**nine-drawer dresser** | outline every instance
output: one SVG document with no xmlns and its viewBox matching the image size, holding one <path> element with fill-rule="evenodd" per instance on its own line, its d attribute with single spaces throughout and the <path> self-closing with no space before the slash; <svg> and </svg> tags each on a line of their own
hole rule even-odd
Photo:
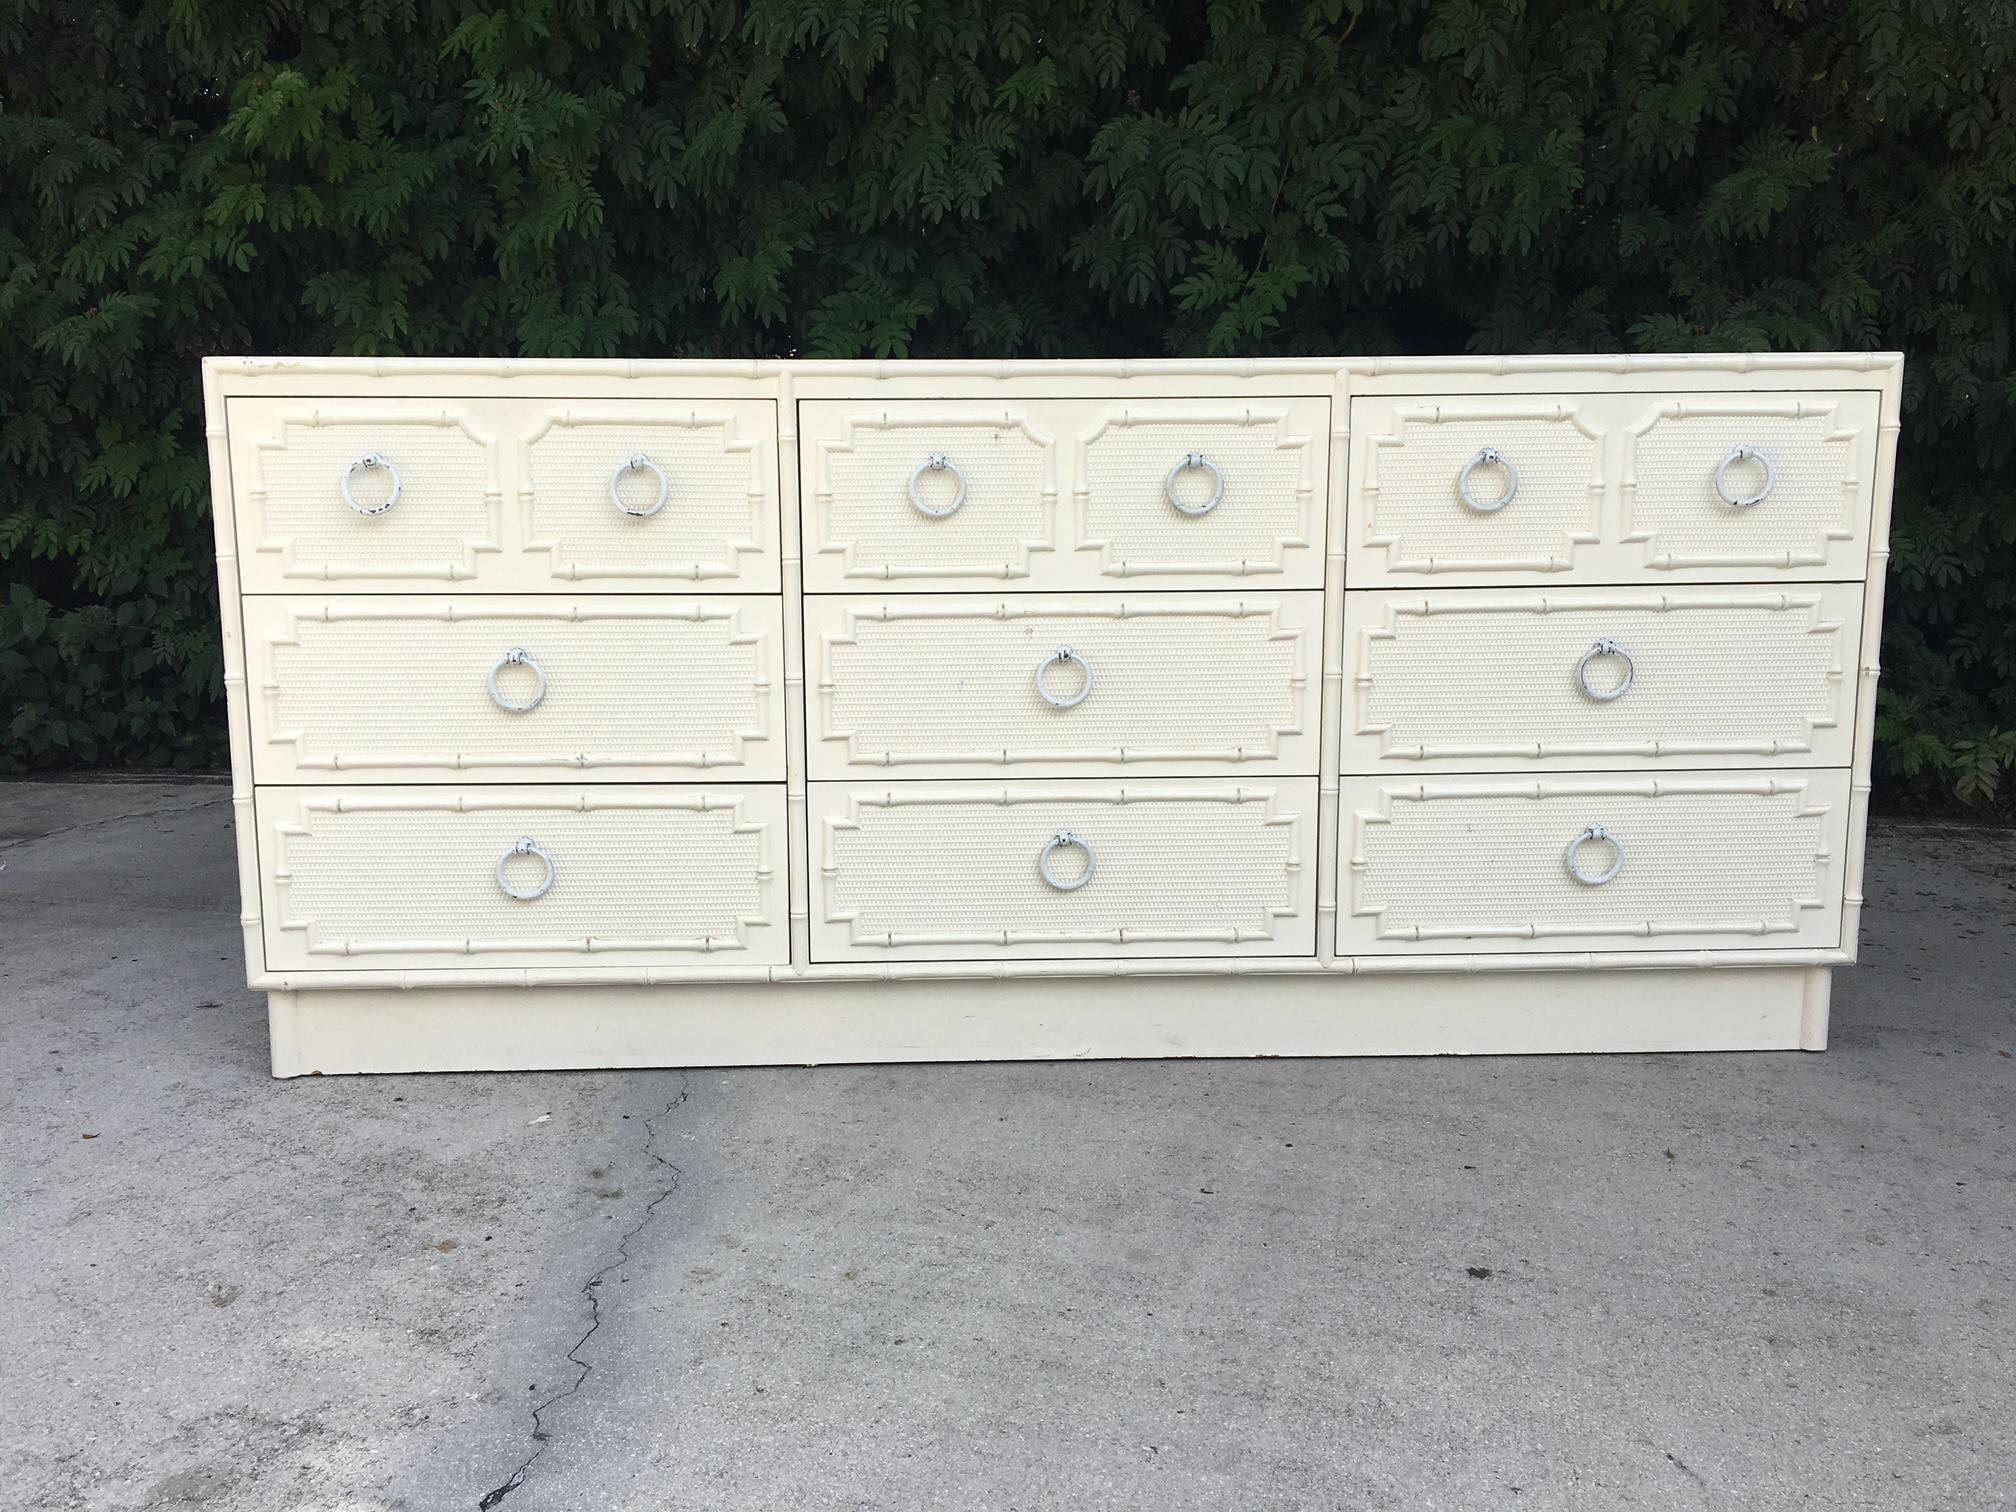
<svg viewBox="0 0 2016 1512">
<path fill-rule="evenodd" d="M 269 995 L 275 1073 L 988 1058 L 1823 1047 L 1832 967 L 1854 959 L 1901 359 L 1839 354 L 1021 363 L 210 359 L 205 369 L 248 981 Z"/>
</svg>

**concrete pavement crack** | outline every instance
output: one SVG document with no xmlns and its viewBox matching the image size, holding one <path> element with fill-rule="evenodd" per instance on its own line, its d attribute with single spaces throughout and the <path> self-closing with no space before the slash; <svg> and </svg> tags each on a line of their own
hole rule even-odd
<svg viewBox="0 0 2016 1512">
<path fill-rule="evenodd" d="M 44 841 L 86 830 L 96 829 L 134 819 L 171 817 L 214 807 L 231 799 L 228 791 L 217 796 L 178 806 L 158 806 L 85 821 L 36 834 L 20 836 L 0 842 L 0 851 L 6 851 L 40 843 Z"/>
<path fill-rule="evenodd" d="M 573 1382 L 541 1401 L 532 1411 L 532 1451 L 503 1482 L 483 1496 L 477 1504 L 479 1512 L 489 1512 L 523 1484 L 530 1471 L 544 1453 L 550 1438 L 544 1423 L 545 1415 L 561 1402 L 580 1393 L 594 1366 L 580 1354 L 603 1325 L 599 1288 L 605 1279 L 629 1261 L 629 1246 L 653 1220 L 659 1207 L 679 1189 L 683 1179 L 682 1169 L 659 1154 L 655 1146 L 657 1125 L 687 1100 L 691 1077 L 682 1071 L 677 1092 L 658 1113 L 645 1120 L 644 1154 L 666 1172 L 665 1183 L 644 1207 L 638 1221 L 619 1238 L 615 1257 L 591 1274 L 579 1290 L 590 1301 L 590 1320 L 587 1329 L 567 1352 L 564 1358 L 578 1368 Z"/>
</svg>

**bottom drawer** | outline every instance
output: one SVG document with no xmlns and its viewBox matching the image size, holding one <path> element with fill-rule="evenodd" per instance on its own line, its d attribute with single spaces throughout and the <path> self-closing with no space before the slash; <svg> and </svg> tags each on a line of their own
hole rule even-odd
<svg viewBox="0 0 2016 1512">
<path fill-rule="evenodd" d="M 1849 785 L 1847 770 L 1826 770 L 1753 776 L 1682 773 L 1651 779 L 1570 775 L 1542 781 L 1477 778 L 1425 781 L 1344 779 L 1340 807 L 1347 865 L 1336 949 L 1339 955 L 1362 954 L 1702 948 L 1834 947 L 1839 943 Z"/>
<path fill-rule="evenodd" d="M 1308 847 L 1316 809 L 1317 781 L 1306 778 L 1236 786 L 1208 780 L 1128 783 L 1033 782 L 1012 786 L 924 782 L 877 786 L 813 783 L 809 807 L 821 870 L 811 938 L 814 961 L 1100 956 L 1309 955 L 1314 953 L 1315 869 Z"/>
<path fill-rule="evenodd" d="M 256 793 L 267 969 L 530 967 L 576 964 L 692 964 L 718 952 L 747 963 L 783 963 L 789 958 L 783 882 L 783 786 L 722 786 L 480 787 L 259 788 Z"/>
</svg>

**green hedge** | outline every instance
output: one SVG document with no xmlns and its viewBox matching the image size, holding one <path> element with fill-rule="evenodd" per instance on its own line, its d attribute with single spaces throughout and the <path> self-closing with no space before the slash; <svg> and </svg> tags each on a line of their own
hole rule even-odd
<svg viewBox="0 0 2016 1512">
<path fill-rule="evenodd" d="M 2016 286 L 2016 13 L 2011 4 L 1929 0 L 1407 0 L 1157 5 L 1034 0 L 784 0 L 512 4 L 485 12 L 427 0 L 267 5 L 0 0 L 0 730 L 0 769 L 224 760 L 197 363 L 204 353 L 930 356 L 1899 348 L 1909 353 L 1880 739 L 1882 772 L 1982 800 L 2016 759 L 2016 518 L 2011 329 Z"/>
</svg>

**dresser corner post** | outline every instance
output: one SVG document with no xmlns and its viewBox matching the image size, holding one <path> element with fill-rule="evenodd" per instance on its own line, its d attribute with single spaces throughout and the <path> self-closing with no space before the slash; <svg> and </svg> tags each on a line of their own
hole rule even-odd
<svg viewBox="0 0 2016 1512">
<path fill-rule="evenodd" d="M 267 1006 L 272 1076 L 276 1079 L 291 1079 L 310 1073 L 303 1059 L 298 993 L 290 991 L 273 990 L 267 993 Z"/>
<path fill-rule="evenodd" d="M 1798 1049 L 1809 1051 L 1823 1051 L 1828 1048 L 1833 968 L 1828 966 L 1807 967 L 1803 973 Z"/>
<path fill-rule="evenodd" d="M 802 549 L 802 509 L 798 427 L 793 369 L 779 364 L 775 375 L 779 524 L 779 552 L 785 633 L 783 639 L 785 689 L 787 906 L 789 961 L 800 970 L 810 961 L 810 868 L 806 765 L 809 760 L 808 719 L 805 672 L 805 627 Z"/>
</svg>

